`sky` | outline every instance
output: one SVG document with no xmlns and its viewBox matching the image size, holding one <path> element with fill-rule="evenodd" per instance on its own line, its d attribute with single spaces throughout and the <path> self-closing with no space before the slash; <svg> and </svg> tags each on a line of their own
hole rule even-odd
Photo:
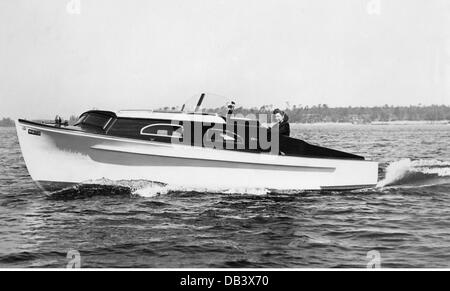
<svg viewBox="0 0 450 291">
<path fill-rule="evenodd" d="M 450 104 L 450 1 L 444 0 L 170 0 L 159 1 L 124 0 L 0 0 L 0 117 L 25 118 L 51 118 L 58 114 L 68 117 L 93 108 L 104 109 L 147 109 L 180 105 L 193 95 L 208 92 L 231 97 L 240 106 L 259 106 L 270 103 L 276 106 L 327 104 L 331 106 L 359 106 L 429 104 Z"/>
</svg>

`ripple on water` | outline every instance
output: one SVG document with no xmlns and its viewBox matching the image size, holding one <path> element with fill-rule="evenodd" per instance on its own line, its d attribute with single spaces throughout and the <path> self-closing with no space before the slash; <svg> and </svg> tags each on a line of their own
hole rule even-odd
<svg viewBox="0 0 450 291">
<path fill-rule="evenodd" d="M 448 226 L 450 219 L 450 199 L 448 127 L 438 126 L 376 126 L 302 126 L 293 126 L 294 135 L 307 137 L 310 142 L 346 150 L 380 161 L 380 183 L 378 188 L 352 191 L 332 192 L 296 191 L 276 192 L 263 189 L 231 189 L 224 191 L 177 189 L 147 181 L 104 181 L 98 185 L 79 185 L 46 195 L 38 190 L 28 176 L 13 129 L 0 129 L 0 221 L 0 267 L 64 267 L 67 263 L 66 253 L 73 249 L 80 251 L 83 267 L 354 267 L 363 268 L 368 264 L 367 253 L 372 250 L 380 251 L 383 267 L 449 267 L 450 233 Z"/>
</svg>

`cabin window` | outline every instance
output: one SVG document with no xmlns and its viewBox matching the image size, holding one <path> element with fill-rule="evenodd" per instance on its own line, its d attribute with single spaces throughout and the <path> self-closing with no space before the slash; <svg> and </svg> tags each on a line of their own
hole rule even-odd
<svg viewBox="0 0 450 291">
<path fill-rule="evenodd" d="M 90 114 L 84 119 L 83 123 L 87 125 L 98 126 L 96 127 L 101 127 L 103 128 L 106 123 L 110 120 L 110 117 L 101 115 L 94 114 Z"/>
<path fill-rule="evenodd" d="M 182 138 L 183 134 L 183 126 L 179 125 L 171 124 L 154 124 L 143 127 L 140 132 L 141 135 L 155 136 L 162 137 L 169 137 Z"/>
<path fill-rule="evenodd" d="M 112 118 L 111 116 L 101 114 L 93 113 L 88 113 L 86 114 L 81 116 L 77 122 L 76 121 L 75 125 L 87 126 L 88 127 L 100 129 L 104 130 L 109 123 L 111 122 Z"/>
</svg>

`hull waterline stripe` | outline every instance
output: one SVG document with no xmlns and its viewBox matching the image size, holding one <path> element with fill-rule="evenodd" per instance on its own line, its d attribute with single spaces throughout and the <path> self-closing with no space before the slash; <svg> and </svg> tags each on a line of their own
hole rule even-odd
<svg viewBox="0 0 450 291">
<path fill-rule="evenodd" d="M 331 191 L 336 190 L 353 190 L 362 189 L 373 188 L 378 184 L 368 184 L 366 185 L 352 185 L 334 186 L 320 186 L 321 190 Z"/>
<path fill-rule="evenodd" d="M 42 190 L 51 191 L 57 191 L 79 185 L 102 185 L 101 183 L 97 183 L 88 181 L 82 182 L 71 182 L 49 181 L 40 180 L 34 181 Z M 320 189 L 310 191 L 322 191 L 320 190 L 329 191 L 337 191 L 350 190 L 367 189 L 372 188 L 376 186 L 376 184 L 372 184 L 368 185 L 357 185 L 335 186 L 321 186 Z M 278 189 L 281 191 L 303 191 L 309 189 Z M 154 183 L 159 183 L 161 182 L 151 181 Z M 277 189 L 272 189 L 273 191 L 277 191 Z M 104 186 L 110 186 L 109 184 Z M 165 183 L 160 183 L 163 184 Z"/>
</svg>

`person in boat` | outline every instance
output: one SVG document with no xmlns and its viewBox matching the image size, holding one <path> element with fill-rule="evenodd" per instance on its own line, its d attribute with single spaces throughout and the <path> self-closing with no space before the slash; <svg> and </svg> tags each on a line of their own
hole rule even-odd
<svg viewBox="0 0 450 291">
<path fill-rule="evenodd" d="M 279 134 L 285 136 L 289 137 L 290 135 L 290 130 L 289 119 L 288 115 L 284 112 L 277 108 L 273 112 L 276 122 L 272 127 L 273 130 L 277 125 Z"/>
<path fill-rule="evenodd" d="M 235 109 L 235 103 L 236 102 L 232 101 L 228 104 L 227 109 L 228 107 L 227 117 L 231 116 L 233 113 Z"/>
</svg>

